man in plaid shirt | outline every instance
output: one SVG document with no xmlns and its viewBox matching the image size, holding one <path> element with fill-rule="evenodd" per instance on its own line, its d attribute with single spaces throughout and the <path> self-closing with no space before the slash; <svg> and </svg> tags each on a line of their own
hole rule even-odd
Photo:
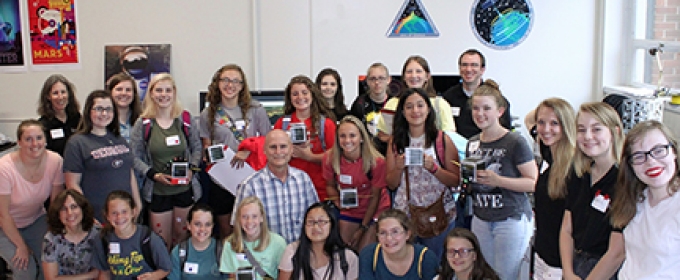
<svg viewBox="0 0 680 280">
<path fill-rule="evenodd" d="M 315 188 L 309 176 L 303 171 L 288 165 L 293 152 L 293 147 L 290 138 L 284 130 L 272 130 L 266 135 L 264 147 L 267 160 L 267 166 L 245 179 L 239 186 L 237 191 L 234 212 L 243 199 L 250 196 L 256 196 L 263 202 L 270 230 L 279 234 L 289 243 L 297 240 L 304 224 L 304 215 L 307 208 L 312 204 L 319 201 Z M 231 217 L 235 219 L 239 217 Z"/>
</svg>

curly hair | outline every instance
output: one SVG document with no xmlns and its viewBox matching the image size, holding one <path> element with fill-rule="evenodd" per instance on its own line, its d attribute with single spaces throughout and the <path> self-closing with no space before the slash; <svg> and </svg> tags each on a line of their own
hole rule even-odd
<svg viewBox="0 0 680 280">
<path fill-rule="evenodd" d="M 80 208 L 82 212 L 81 229 L 88 232 L 94 225 L 94 211 L 92 206 L 88 200 L 78 191 L 71 189 L 67 189 L 60 192 L 51 203 L 47 213 L 48 228 L 51 233 L 56 235 L 65 233 L 65 227 L 60 218 L 60 213 L 65 203 L 66 199 L 70 196 Z"/>
<path fill-rule="evenodd" d="M 221 74 L 227 71 L 236 71 L 240 74 L 243 84 L 241 90 L 238 94 L 238 105 L 241 109 L 241 113 L 245 122 L 245 127 L 248 127 L 248 121 L 247 114 L 251 107 L 251 96 L 247 80 L 244 72 L 241 67 L 235 64 L 228 64 L 223 66 L 215 72 L 208 87 L 208 92 L 205 99 L 209 102 L 209 106 L 205 109 L 208 110 L 208 120 L 214 120 L 217 112 L 222 101 L 222 94 L 219 86 Z M 214 129 L 215 131 L 214 121 L 208 121 L 208 130 L 210 134 L 210 139 L 214 139 Z"/>
<path fill-rule="evenodd" d="M 285 102 L 284 105 L 284 114 L 290 115 L 296 110 L 291 101 L 292 87 L 295 84 L 302 84 L 309 90 L 312 97 L 312 101 L 310 105 L 310 117 L 313 128 L 312 135 L 320 133 L 320 125 L 325 125 L 319 123 L 322 115 L 333 120 L 335 118 L 334 114 L 330 110 L 325 102 L 323 102 L 323 98 L 317 86 L 313 83 L 311 79 L 303 75 L 299 75 L 292 78 L 286 87 L 284 97 Z"/>
</svg>

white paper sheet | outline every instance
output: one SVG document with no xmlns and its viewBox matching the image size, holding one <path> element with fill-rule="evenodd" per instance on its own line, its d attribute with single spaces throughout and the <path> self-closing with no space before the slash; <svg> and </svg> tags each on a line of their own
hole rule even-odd
<svg viewBox="0 0 680 280">
<path fill-rule="evenodd" d="M 246 178 L 256 171 L 249 165 L 246 162 L 243 167 L 237 169 L 231 166 L 230 162 L 236 154 L 230 149 L 226 149 L 224 153 L 225 159 L 212 166 L 208 173 L 216 183 L 218 183 L 221 187 L 235 195 L 239 184 Z"/>
</svg>

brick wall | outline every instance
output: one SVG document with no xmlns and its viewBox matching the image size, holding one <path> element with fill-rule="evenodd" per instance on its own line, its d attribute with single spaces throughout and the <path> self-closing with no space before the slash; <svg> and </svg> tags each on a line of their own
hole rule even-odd
<svg viewBox="0 0 680 280">
<path fill-rule="evenodd" d="M 680 0 L 655 0 L 655 13 L 653 35 L 653 40 L 676 41 L 680 41 Z M 680 52 L 664 52 L 661 56 L 664 72 L 662 86 L 669 86 L 673 88 L 680 88 Z M 658 79 L 658 68 L 655 58 L 652 64 L 652 79 L 648 83 L 656 84 Z"/>
</svg>

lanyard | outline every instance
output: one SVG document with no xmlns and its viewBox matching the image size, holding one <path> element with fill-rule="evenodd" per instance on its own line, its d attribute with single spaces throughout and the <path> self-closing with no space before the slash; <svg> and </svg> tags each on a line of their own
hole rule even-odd
<svg viewBox="0 0 680 280">
<path fill-rule="evenodd" d="M 219 123 L 220 125 L 224 125 L 226 124 L 229 128 L 238 142 L 241 142 L 245 137 L 246 139 L 245 133 L 245 129 L 247 126 L 247 122 L 244 126 L 244 127 L 243 131 L 238 130 L 235 125 L 235 121 L 232 120 L 232 119 L 222 107 L 218 107 L 218 113 L 220 117 L 219 119 Z"/>
</svg>

